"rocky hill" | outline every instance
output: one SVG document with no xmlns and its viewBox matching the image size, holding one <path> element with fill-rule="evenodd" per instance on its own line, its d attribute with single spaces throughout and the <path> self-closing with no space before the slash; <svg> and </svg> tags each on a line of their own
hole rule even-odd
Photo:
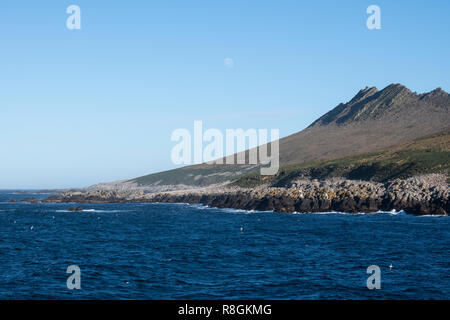
<svg viewBox="0 0 450 320">
<path fill-rule="evenodd" d="M 419 138 L 450 129 L 450 95 L 446 92 L 439 88 L 427 93 L 419 94 L 412 91 L 400 84 L 392 84 L 381 90 L 371 86 L 361 90 L 347 103 L 342 103 L 321 117 L 304 130 L 284 138 L 280 139 L 280 163 L 282 167 L 297 165 L 318 161 L 338 159 L 344 157 L 358 155 L 402 144 Z M 139 186 L 143 186 L 166 189 L 188 188 L 192 186 L 204 186 L 231 181 L 251 173 L 258 171 L 258 167 L 253 165 L 215 165 L 201 164 L 149 175 L 126 181 L 120 184 Z"/>
</svg>

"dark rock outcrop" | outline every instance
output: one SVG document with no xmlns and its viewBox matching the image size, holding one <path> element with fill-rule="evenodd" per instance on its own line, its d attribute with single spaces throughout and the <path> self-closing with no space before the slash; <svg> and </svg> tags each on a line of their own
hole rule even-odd
<svg viewBox="0 0 450 320">
<path fill-rule="evenodd" d="M 84 209 L 80 206 L 74 208 L 73 207 L 68 209 L 69 212 L 82 212 L 83 210 Z"/>
<path fill-rule="evenodd" d="M 157 202 L 202 204 L 219 208 L 232 208 L 252 210 L 271 210 L 279 212 L 328 212 L 332 211 L 352 213 L 403 210 L 408 213 L 418 215 L 448 215 L 450 211 L 449 189 L 447 184 L 431 184 L 429 178 L 416 178 L 404 180 L 398 179 L 385 183 L 336 179 L 321 181 L 298 181 L 288 188 L 282 188 L 260 187 L 252 189 L 242 188 L 225 188 L 221 190 L 208 188 L 186 191 L 179 191 L 155 193 L 145 193 L 141 190 L 97 190 L 84 193 L 78 192 L 63 193 L 49 198 L 47 202 L 73 202 L 86 203 L 121 202 Z"/>
<path fill-rule="evenodd" d="M 27 202 L 33 204 L 37 204 L 41 202 L 33 197 L 31 198 L 26 198 L 21 201 L 23 202 Z"/>
</svg>

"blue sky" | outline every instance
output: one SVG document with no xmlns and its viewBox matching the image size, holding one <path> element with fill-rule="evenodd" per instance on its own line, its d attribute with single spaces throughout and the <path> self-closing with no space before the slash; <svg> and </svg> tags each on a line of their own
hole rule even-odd
<svg viewBox="0 0 450 320">
<path fill-rule="evenodd" d="M 350 100 L 356 92 L 367 85 L 382 88 L 391 83 L 402 83 L 414 91 L 423 92 L 439 87 L 450 92 L 450 1 L 221 1 L 35 1 L 7 0 L 0 3 L 0 120 L 0 188 L 46 188 L 87 186 L 94 183 L 124 179 L 173 168 L 169 154 L 175 143 L 170 141 L 171 132 L 178 128 L 193 129 L 193 120 L 202 120 L 204 128 L 279 128 L 282 137 L 303 129 L 318 117 L 340 103 Z M 66 9 L 71 3 L 81 7 L 81 30 L 68 30 Z M 381 30 L 368 30 L 366 8 L 374 3 L 381 8 Z M 233 59 L 233 69 L 225 65 L 224 58 Z"/>
</svg>

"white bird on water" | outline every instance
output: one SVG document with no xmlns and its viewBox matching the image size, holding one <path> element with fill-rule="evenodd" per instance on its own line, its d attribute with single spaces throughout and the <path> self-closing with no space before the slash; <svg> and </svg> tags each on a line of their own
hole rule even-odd
<svg viewBox="0 0 450 320">
<path fill-rule="evenodd" d="M 389 265 L 390 270 L 391 272 L 393 267 L 392 263 Z"/>
<path fill-rule="evenodd" d="M 33 230 L 34 228 L 34 226 L 32 226 L 31 225 L 30 230 Z"/>
</svg>

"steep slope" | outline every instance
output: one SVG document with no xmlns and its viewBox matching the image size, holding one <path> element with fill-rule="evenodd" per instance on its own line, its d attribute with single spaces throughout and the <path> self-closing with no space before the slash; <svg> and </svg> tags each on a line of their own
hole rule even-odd
<svg viewBox="0 0 450 320">
<path fill-rule="evenodd" d="M 418 94 L 399 84 L 391 84 L 382 90 L 372 87 L 361 90 L 348 103 L 342 103 L 317 120 L 304 130 L 280 140 L 280 162 L 281 166 L 300 164 L 313 161 L 337 159 L 346 156 L 365 153 L 411 141 L 417 138 L 450 129 L 450 95 L 439 88 L 425 94 Z M 128 181 L 140 185 L 176 185 L 203 186 L 232 180 L 240 176 L 257 170 L 257 166 L 243 165 L 213 165 L 201 164 L 149 175 Z"/>
</svg>

